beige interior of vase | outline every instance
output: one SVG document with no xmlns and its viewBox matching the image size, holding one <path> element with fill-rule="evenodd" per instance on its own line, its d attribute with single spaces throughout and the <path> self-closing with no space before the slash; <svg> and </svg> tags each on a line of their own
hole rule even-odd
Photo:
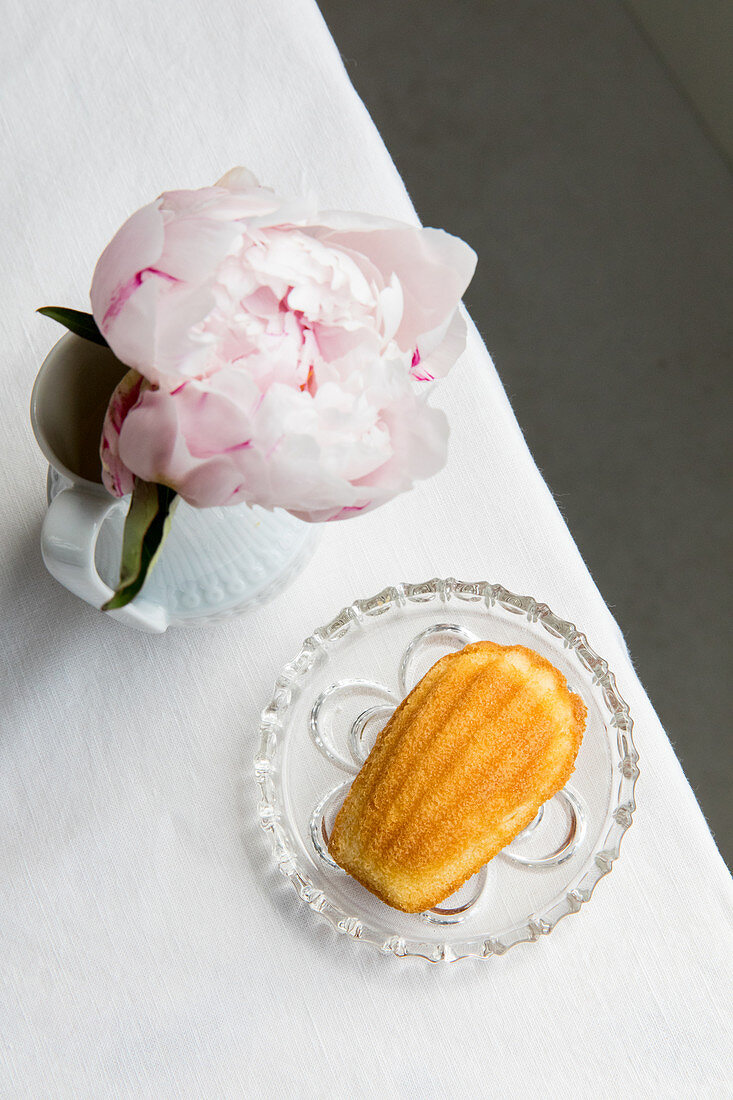
<svg viewBox="0 0 733 1100">
<path fill-rule="evenodd" d="M 111 393 L 127 369 L 108 349 L 77 337 L 69 336 L 57 346 L 44 364 L 34 390 L 33 407 L 34 425 L 39 443 L 53 465 L 75 476 L 92 482 L 101 483 L 99 446 L 104 416 Z"/>
</svg>

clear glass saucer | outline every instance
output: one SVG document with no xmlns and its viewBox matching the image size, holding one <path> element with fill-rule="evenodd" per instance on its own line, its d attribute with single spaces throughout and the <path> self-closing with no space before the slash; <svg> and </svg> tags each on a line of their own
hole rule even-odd
<svg viewBox="0 0 733 1100">
<path fill-rule="evenodd" d="M 341 933 L 374 945 L 389 956 L 419 956 L 433 962 L 503 954 L 509 947 L 547 935 L 563 916 L 578 912 L 619 854 L 621 838 L 632 822 L 638 756 L 632 740 L 632 720 L 607 663 L 592 650 L 583 634 L 534 598 L 514 595 L 500 585 L 445 579 L 389 587 L 369 599 L 357 600 L 305 640 L 298 655 L 280 671 L 271 700 L 262 714 L 255 774 L 262 795 L 258 807 L 261 826 L 269 835 L 279 871 L 290 880 L 302 901 Z M 447 901 L 428 913 L 404 914 L 382 903 L 334 863 L 327 851 L 328 832 L 356 774 L 393 709 L 440 656 L 475 639 L 530 646 L 566 674 L 569 686 L 588 706 L 587 728 L 570 783 L 544 805 L 528 828 Z"/>
</svg>

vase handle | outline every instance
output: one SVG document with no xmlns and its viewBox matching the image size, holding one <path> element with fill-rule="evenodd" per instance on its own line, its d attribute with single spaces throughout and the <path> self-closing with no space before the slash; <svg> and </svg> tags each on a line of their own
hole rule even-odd
<svg viewBox="0 0 733 1100">
<path fill-rule="evenodd" d="M 41 547 L 44 562 L 50 574 L 72 593 L 98 609 L 113 595 L 113 591 L 100 577 L 95 565 L 95 551 L 98 534 L 105 519 L 112 511 L 125 507 L 121 501 L 100 490 L 96 491 L 79 485 L 73 485 L 60 491 L 51 502 L 43 523 L 41 534 Z M 150 633 L 163 633 L 168 624 L 165 608 L 138 595 L 129 605 L 105 613 L 122 623 Z"/>
</svg>

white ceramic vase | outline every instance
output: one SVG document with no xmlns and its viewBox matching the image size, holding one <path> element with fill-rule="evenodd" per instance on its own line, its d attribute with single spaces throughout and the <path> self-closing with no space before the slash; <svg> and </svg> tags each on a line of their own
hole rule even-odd
<svg viewBox="0 0 733 1100">
<path fill-rule="evenodd" d="M 123 525 L 129 501 L 113 497 L 102 486 L 98 450 L 103 418 L 111 391 L 127 369 L 107 349 L 67 333 L 55 346 L 44 362 L 35 383 L 31 401 L 31 419 L 36 440 L 49 462 L 48 507 L 40 537 L 44 561 L 50 573 L 74 594 L 99 609 L 110 597 L 119 573 Z M 270 511 L 246 505 L 197 509 L 180 500 L 159 559 L 138 596 L 125 607 L 106 614 L 127 625 L 150 632 L 162 632 L 170 625 L 193 625 L 230 617 L 267 601 L 284 589 L 309 560 L 320 534 L 320 526 L 303 522 L 280 510 Z"/>
</svg>

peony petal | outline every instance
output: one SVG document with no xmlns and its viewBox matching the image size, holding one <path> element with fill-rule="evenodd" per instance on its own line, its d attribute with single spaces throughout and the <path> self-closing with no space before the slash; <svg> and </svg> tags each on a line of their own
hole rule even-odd
<svg viewBox="0 0 733 1100">
<path fill-rule="evenodd" d="M 103 251 L 96 265 L 90 290 L 92 310 L 96 323 L 105 335 L 110 318 L 119 313 L 134 288 L 134 282 L 140 271 L 156 264 L 164 247 L 164 227 L 159 208 L 160 202 L 156 200 L 133 214 L 118 231 Z"/>
<path fill-rule="evenodd" d="M 212 281 L 235 241 L 242 237 L 242 228 L 237 221 L 222 221 L 204 217 L 183 217 L 166 224 L 164 246 L 156 266 L 157 272 L 172 279 L 196 283 Z"/>
<path fill-rule="evenodd" d="M 119 457 L 133 473 L 144 480 L 169 485 L 174 489 L 191 466 L 190 457 L 187 453 L 179 427 L 176 402 L 170 400 L 170 395 L 157 390 L 149 390 L 142 394 L 141 399 L 125 418 L 119 437 Z"/>
<path fill-rule="evenodd" d="M 196 458 L 208 458 L 252 447 L 252 425 L 243 408 L 225 395 L 208 390 L 202 383 L 193 381 L 182 389 L 177 397 L 177 413 L 180 427 L 189 453 Z"/>
<path fill-rule="evenodd" d="M 238 166 L 231 169 L 216 183 L 216 187 L 223 188 L 233 191 L 248 191 L 259 188 L 259 184 L 257 179 L 252 172 L 242 166 Z"/>
<path fill-rule="evenodd" d="M 458 360 L 465 350 L 467 333 L 466 322 L 459 308 L 454 314 L 447 326 L 442 326 L 437 332 L 425 334 L 420 340 L 420 352 L 419 361 L 412 373 L 417 380 L 429 380 L 443 378 Z"/>
<path fill-rule="evenodd" d="M 178 484 L 179 494 L 194 507 L 207 507 L 228 505 L 247 502 L 252 503 L 250 487 L 237 465 L 226 456 L 218 456 L 192 465 L 188 473 L 181 478 Z"/>
<path fill-rule="evenodd" d="M 224 188 L 210 187 L 192 190 L 166 191 L 160 197 L 161 209 L 169 222 L 178 218 L 204 218 L 215 221 L 228 222 L 271 215 L 281 207 L 281 200 L 270 190 L 263 188 L 251 191 L 231 191 Z"/>
<path fill-rule="evenodd" d="M 406 403 L 382 410 L 382 417 L 389 429 L 393 454 L 391 458 L 381 466 L 355 483 L 360 488 L 369 488 L 373 495 L 379 490 L 383 501 L 389 499 L 411 487 L 414 480 L 420 480 L 433 476 L 444 466 L 447 457 L 448 423 L 444 413 L 422 402 Z"/>
<path fill-rule="evenodd" d="M 100 448 L 100 456 L 102 467 L 102 480 L 108 491 L 119 498 L 133 491 L 134 475 L 121 458 L 119 451 L 119 441 L 122 427 L 128 415 L 137 403 L 146 384 L 145 380 L 137 371 L 131 370 L 123 378 L 112 393 L 104 420 Z"/>
<path fill-rule="evenodd" d="M 332 232 L 323 238 L 335 247 L 341 246 L 357 252 L 363 252 L 380 270 L 387 285 L 395 274 L 403 288 L 404 310 L 396 338 L 402 350 L 414 349 L 423 333 L 433 330 L 450 318 L 470 281 L 475 269 L 477 257 L 473 250 L 462 241 L 440 230 L 403 228 L 376 228 L 368 232 Z"/>
</svg>

